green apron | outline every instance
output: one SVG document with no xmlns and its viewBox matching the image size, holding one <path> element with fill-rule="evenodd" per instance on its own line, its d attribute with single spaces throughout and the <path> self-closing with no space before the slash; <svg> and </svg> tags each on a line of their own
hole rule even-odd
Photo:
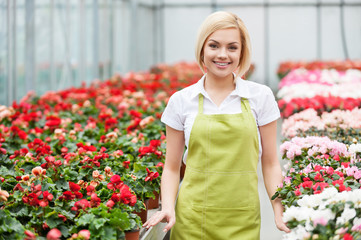
<svg viewBox="0 0 361 240">
<path fill-rule="evenodd" d="M 257 126 L 247 99 L 241 99 L 242 113 L 236 114 L 225 114 L 207 115 L 203 114 L 203 95 L 199 94 L 199 109 L 191 132 L 188 151 L 186 172 L 180 189 L 176 205 L 176 222 L 171 231 L 171 240 L 256 240 L 260 238 L 260 216 L 257 169 L 259 152 Z"/>
</svg>

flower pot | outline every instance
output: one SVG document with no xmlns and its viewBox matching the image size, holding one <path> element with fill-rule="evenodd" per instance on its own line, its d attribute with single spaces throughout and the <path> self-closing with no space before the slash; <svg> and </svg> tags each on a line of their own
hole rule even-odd
<svg viewBox="0 0 361 240">
<path fill-rule="evenodd" d="M 155 191 L 153 193 L 155 196 L 154 200 L 153 198 L 151 198 L 149 199 L 148 204 L 148 209 L 155 209 L 159 208 L 159 193 Z"/>
<path fill-rule="evenodd" d="M 147 209 L 144 209 L 139 212 L 135 212 L 141 219 L 142 223 L 144 224 L 147 220 L 147 214 L 149 199 L 147 199 L 147 201 L 146 199 L 144 203 L 146 208 Z"/>
<path fill-rule="evenodd" d="M 125 240 L 139 240 L 140 231 L 138 228 L 137 230 L 127 231 L 125 233 Z"/>
</svg>

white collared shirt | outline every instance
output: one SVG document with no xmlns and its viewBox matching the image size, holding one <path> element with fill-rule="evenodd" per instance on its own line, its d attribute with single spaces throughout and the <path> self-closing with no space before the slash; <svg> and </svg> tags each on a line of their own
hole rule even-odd
<svg viewBox="0 0 361 240">
<path fill-rule="evenodd" d="M 253 114 L 256 120 L 257 126 L 262 126 L 274 121 L 280 117 L 280 112 L 276 101 L 272 91 L 269 87 L 261 84 L 241 79 L 240 77 L 236 78 L 236 87 L 224 100 L 219 107 L 213 102 L 204 88 L 204 83 L 205 75 L 198 82 L 175 93 L 171 96 L 162 116 L 161 121 L 172 128 L 180 131 L 184 131 L 185 140 L 185 144 L 188 150 L 189 139 L 192 127 L 198 111 L 199 94 L 204 95 L 203 112 L 205 114 L 231 114 L 242 113 L 241 102 L 241 97 L 248 99 Z M 259 148 L 259 158 L 261 157 L 262 149 L 260 138 L 259 130 L 258 128 Z M 187 149 L 182 160 L 186 163 Z"/>
</svg>

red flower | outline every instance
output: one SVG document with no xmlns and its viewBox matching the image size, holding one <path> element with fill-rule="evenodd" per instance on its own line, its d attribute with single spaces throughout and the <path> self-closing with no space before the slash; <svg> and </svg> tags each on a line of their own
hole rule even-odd
<svg viewBox="0 0 361 240">
<path fill-rule="evenodd" d="M 88 187 L 87 185 L 86 192 L 87 190 L 87 195 L 89 196 L 93 195 L 91 194 L 95 192 L 95 187 L 93 185 L 89 185 Z"/>
<path fill-rule="evenodd" d="M 314 192 L 314 194 L 318 194 L 322 192 L 324 189 L 324 188 L 329 186 L 329 184 L 325 182 L 317 182 L 312 188 Z"/>
<path fill-rule="evenodd" d="M 334 171 L 335 170 L 331 167 L 327 167 L 326 173 L 330 175 L 333 175 Z"/>
<path fill-rule="evenodd" d="M 120 194 L 118 193 L 113 193 L 112 197 L 111 195 L 111 200 L 116 203 L 117 202 L 121 201 L 120 200 Z"/>
<path fill-rule="evenodd" d="M 296 196 L 300 196 L 302 194 L 300 190 L 298 189 L 294 191 L 294 192 Z"/>
<path fill-rule="evenodd" d="M 72 192 L 78 192 L 81 188 L 78 184 L 71 182 L 69 182 L 69 187 Z"/>
<path fill-rule="evenodd" d="M 107 184 L 108 189 L 114 190 L 118 189 L 122 186 L 123 182 L 122 183 L 121 179 L 119 175 L 113 175 L 110 179 L 110 183 Z"/>
<path fill-rule="evenodd" d="M 91 196 L 91 198 L 90 203 L 91 207 L 95 207 L 99 206 L 99 205 L 101 201 L 101 200 L 97 195 L 96 193 L 92 193 Z"/>
<path fill-rule="evenodd" d="M 306 181 L 302 183 L 301 182 L 301 186 L 304 188 L 311 188 L 313 184 L 313 182 L 311 181 Z"/>
<path fill-rule="evenodd" d="M 45 126 L 47 126 L 51 128 L 51 129 L 55 129 L 55 128 L 59 127 L 59 126 L 61 123 L 61 118 L 54 116 L 47 116 L 46 119 L 47 120 L 45 124 Z"/>
<path fill-rule="evenodd" d="M 324 169 L 323 168 L 323 167 L 319 165 L 316 165 L 314 168 L 314 170 L 318 172 Z"/>
<path fill-rule="evenodd" d="M 130 110 L 129 113 L 130 115 L 136 118 L 141 118 L 142 117 L 142 113 L 138 112 L 134 110 Z"/>
<path fill-rule="evenodd" d="M 121 201 L 125 204 L 129 204 L 130 206 L 134 206 L 137 201 L 137 199 L 136 195 L 135 195 L 130 192 L 130 190 L 129 186 L 125 185 L 123 185 L 121 189 Z"/>
<path fill-rule="evenodd" d="M 71 210 L 75 211 L 79 211 L 81 209 L 85 210 L 90 207 L 90 203 L 89 201 L 85 199 L 82 199 L 80 200 L 76 202 L 75 201 L 74 207 L 71 208 Z"/>
<path fill-rule="evenodd" d="M 1 142 L 0 145 L 0 153 L 2 154 L 6 154 L 7 152 L 5 148 L 1 148 L 2 144 Z"/>
<path fill-rule="evenodd" d="M 115 204 L 116 203 L 112 200 L 108 200 L 106 204 L 107 207 L 112 208 Z"/>
<path fill-rule="evenodd" d="M 344 168 L 348 168 L 350 164 L 350 162 L 342 162 L 341 164 Z"/>
<path fill-rule="evenodd" d="M 147 167 L 146 170 L 148 174 L 146 178 L 145 177 L 145 181 L 152 181 L 152 180 L 157 178 L 158 176 L 159 178 L 159 174 L 158 172 L 154 172 L 150 171 Z"/>
<path fill-rule="evenodd" d="M 343 240 L 353 240 L 353 239 L 352 235 L 351 235 L 347 233 L 345 233 L 343 237 Z"/>
<path fill-rule="evenodd" d="M 164 166 L 163 162 L 159 162 L 155 167 L 158 167 L 156 168 L 161 167 L 163 168 Z"/>
<path fill-rule="evenodd" d="M 151 146 L 156 149 L 157 148 L 161 145 L 161 144 L 160 140 L 151 140 L 150 142 L 150 146 Z"/>
<path fill-rule="evenodd" d="M 26 236 L 25 240 L 35 240 L 36 238 L 35 234 L 32 232 L 28 230 L 25 230 L 24 233 Z"/>
<path fill-rule="evenodd" d="M 64 215 L 60 214 L 58 214 L 58 216 L 64 223 L 67 219 Z"/>
<path fill-rule="evenodd" d="M 315 181 L 319 181 L 320 182 L 324 181 L 324 179 L 320 173 L 317 173 L 314 179 Z"/>
<path fill-rule="evenodd" d="M 127 169 L 129 168 L 130 161 L 128 160 L 129 161 L 124 161 L 123 163 L 123 167 Z"/>
<path fill-rule="evenodd" d="M 72 182 L 69 182 L 69 187 L 71 191 L 67 191 L 63 192 L 63 195 L 59 197 L 59 200 L 72 200 L 76 198 L 80 199 L 81 198 L 83 197 L 83 194 L 78 191 L 82 188 L 77 184 Z"/>
</svg>

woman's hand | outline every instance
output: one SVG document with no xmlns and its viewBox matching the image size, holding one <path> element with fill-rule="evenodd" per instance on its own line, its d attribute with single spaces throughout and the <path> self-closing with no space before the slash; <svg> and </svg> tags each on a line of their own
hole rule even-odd
<svg viewBox="0 0 361 240">
<path fill-rule="evenodd" d="M 282 218 L 283 214 L 284 208 L 279 198 L 278 198 L 273 201 L 275 201 L 274 206 L 275 223 L 277 227 L 280 231 L 283 231 L 287 233 L 291 232 L 289 228 L 287 227 Z"/>
<path fill-rule="evenodd" d="M 175 211 L 167 211 L 161 210 L 163 211 L 158 211 L 154 214 L 151 217 L 151 218 L 146 221 L 142 226 L 148 229 L 156 225 L 160 222 L 166 222 L 168 223 L 163 230 L 165 232 L 169 231 L 175 223 Z"/>
</svg>

